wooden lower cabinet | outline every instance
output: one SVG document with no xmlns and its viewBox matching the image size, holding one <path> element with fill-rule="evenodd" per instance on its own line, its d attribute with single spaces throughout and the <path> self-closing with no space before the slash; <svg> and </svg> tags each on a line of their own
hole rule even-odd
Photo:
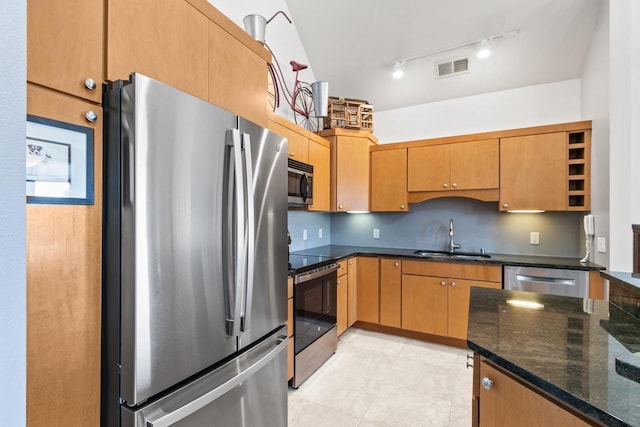
<svg viewBox="0 0 640 427">
<path fill-rule="evenodd" d="M 357 267 L 357 320 L 372 323 L 379 324 L 379 259 L 372 257 L 359 257 Z"/>
<path fill-rule="evenodd" d="M 351 327 L 358 319 L 358 312 L 357 308 L 358 304 L 358 290 L 357 292 L 358 284 L 358 264 L 356 256 L 351 258 L 347 259 L 347 296 L 348 300 L 347 315 L 347 327 Z"/>
<path fill-rule="evenodd" d="M 476 264 L 431 262 L 427 261 L 404 261 L 403 265 L 402 284 L 402 300 L 401 323 L 403 329 L 459 339 L 466 339 L 467 331 L 470 287 L 475 286 L 497 288 L 501 288 L 501 267 Z"/>
<path fill-rule="evenodd" d="M 531 388 L 476 356 L 476 365 L 474 369 L 478 369 L 477 361 L 481 361 L 479 365 L 479 375 L 474 375 L 474 399 L 478 399 L 473 426 L 490 426 L 494 427 L 509 426 L 531 427 L 536 426 L 553 426 L 574 427 L 590 425 Z M 481 383 L 483 378 L 493 381 L 489 388 L 483 387 Z"/>
<path fill-rule="evenodd" d="M 288 350 L 288 371 L 287 369 L 288 375 L 287 377 L 289 381 L 293 378 L 294 374 L 294 342 L 295 338 L 293 337 L 289 337 Z"/>
<path fill-rule="evenodd" d="M 401 268 L 401 260 L 395 259 L 382 258 L 380 261 L 380 299 L 379 322 L 381 325 L 401 328 L 402 271 Z"/>
<path fill-rule="evenodd" d="M 339 336 L 347 330 L 348 326 L 348 284 L 347 265 L 347 261 L 344 260 L 339 262 L 340 267 L 338 271 L 337 284 L 337 335 Z"/>
</svg>

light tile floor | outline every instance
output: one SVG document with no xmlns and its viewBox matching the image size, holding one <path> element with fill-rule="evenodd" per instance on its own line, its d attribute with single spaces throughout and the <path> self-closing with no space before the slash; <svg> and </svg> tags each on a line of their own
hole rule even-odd
<svg viewBox="0 0 640 427">
<path fill-rule="evenodd" d="M 466 369 L 466 356 L 470 351 L 354 328 L 350 328 L 339 340 L 337 352 L 297 390 L 289 390 L 289 427 L 376 427 L 417 426 L 471 426 L 472 369 Z"/>
</svg>

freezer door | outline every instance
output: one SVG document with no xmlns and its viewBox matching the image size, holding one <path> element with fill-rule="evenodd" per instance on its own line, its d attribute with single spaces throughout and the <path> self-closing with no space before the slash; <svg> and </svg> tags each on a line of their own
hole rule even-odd
<svg viewBox="0 0 640 427">
<path fill-rule="evenodd" d="M 235 427 L 258 426 L 283 427 L 287 426 L 287 355 L 288 339 L 286 335 L 286 328 L 282 328 L 266 340 L 214 371 L 153 403 L 135 411 L 128 408 L 122 409 L 122 427 L 188 427 L 215 426 Z"/>
<path fill-rule="evenodd" d="M 233 296 L 228 286 L 233 280 L 226 269 L 228 252 L 223 250 L 223 210 L 228 205 L 225 172 L 226 134 L 228 129 L 238 127 L 236 116 L 209 103 L 139 74 L 132 76 L 134 84 L 124 86 L 122 97 L 122 127 L 120 141 L 122 154 L 121 213 L 121 397 L 130 405 L 136 405 L 150 397 L 198 373 L 235 352 L 237 348 L 237 338 L 228 334 L 227 323 Z"/>
<path fill-rule="evenodd" d="M 240 347 L 242 348 L 286 322 L 287 316 L 287 255 L 288 251 L 287 230 L 287 140 L 284 138 L 246 120 L 239 119 L 239 129 L 246 158 L 252 160 L 246 164 L 246 174 L 249 185 L 247 207 L 248 213 L 247 220 L 248 234 L 247 287 L 244 297 L 240 335 Z"/>
</svg>

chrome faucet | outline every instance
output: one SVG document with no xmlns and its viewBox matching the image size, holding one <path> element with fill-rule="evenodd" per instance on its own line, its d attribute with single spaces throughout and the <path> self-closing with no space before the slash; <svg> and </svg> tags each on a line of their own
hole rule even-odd
<svg viewBox="0 0 640 427">
<path fill-rule="evenodd" d="M 461 245 L 454 242 L 454 230 L 453 219 L 450 219 L 449 236 L 449 252 L 453 253 L 456 249 L 460 249 Z"/>
</svg>

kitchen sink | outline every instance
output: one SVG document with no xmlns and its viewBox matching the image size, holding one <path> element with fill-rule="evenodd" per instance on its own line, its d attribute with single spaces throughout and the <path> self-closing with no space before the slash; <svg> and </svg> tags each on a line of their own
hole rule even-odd
<svg viewBox="0 0 640 427">
<path fill-rule="evenodd" d="M 453 252 L 438 250 L 417 250 L 413 252 L 415 255 L 427 258 L 442 258 L 465 259 L 471 259 L 492 258 L 489 254 L 478 252 L 465 252 L 461 251 Z"/>
</svg>

